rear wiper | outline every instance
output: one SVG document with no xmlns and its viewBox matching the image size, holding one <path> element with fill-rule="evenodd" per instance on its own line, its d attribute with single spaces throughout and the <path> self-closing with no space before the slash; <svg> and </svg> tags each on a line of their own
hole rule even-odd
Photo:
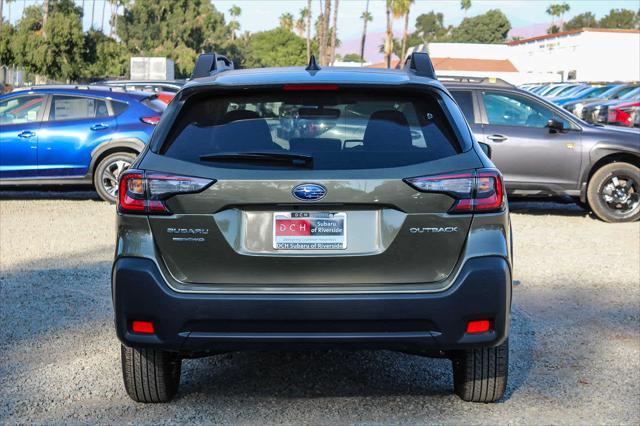
<svg viewBox="0 0 640 426">
<path fill-rule="evenodd" d="M 313 157 L 309 155 L 288 153 L 260 152 L 221 152 L 219 153 L 206 154 L 199 157 L 201 161 L 217 161 L 240 162 L 253 162 L 276 163 L 287 163 L 292 166 L 313 168 Z"/>
</svg>

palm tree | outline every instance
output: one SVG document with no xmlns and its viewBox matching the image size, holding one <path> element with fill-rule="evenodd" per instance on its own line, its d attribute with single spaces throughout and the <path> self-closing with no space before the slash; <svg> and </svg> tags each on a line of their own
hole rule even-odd
<svg viewBox="0 0 640 426">
<path fill-rule="evenodd" d="M 323 29 L 322 34 L 320 59 L 321 61 L 321 65 L 327 65 L 329 62 L 330 52 L 328 52 L 329 29 L 329 21 L 331 13 L 331 0 L 325 0 L 324 5 L 324 12 L 323 12 L 321 25 Z"/>
<path fill-rule="evenodd" d="M 566 3 L 560 4 L 552 4 L 546 9 L 546 13 L 552 17 L 552 24 L 548 31 L 551 33 L 558 32 L 560 28 L 556 25 L 555 18 L 558 17 L 563 17 L 565 13 L 570 10 L 570 6 Z"/>
<path fill-rule="evenodd" d="M 339 0 L 335 0 L 334 10 L 333 14 L 331 40 L 330 63 L 333 64 L 335 60 L 336 43 L 337 33 L 337 19 L 339 3 Z"/>
<path fill-rule="evenodd" d="M 283 13 L 279 18 L 279 25 L 286 30 L 291 31 L 293 27 L 293 15 L 290 13 Z"/>
<path fill-rule="evenodd" d="M 394 7 L 396 0 L 386 0 L 386 31 L 385 36 L 384 51 L 386 66 L 387 68 L 391 68 L 391 57 L 393 50 L 393 39 L 392 16 L 392 10 Z"/>
<path fill-rule="evenodd" d="M 398 11 L 399 16 L 404 16 L 404 28 L 402 41 L 401 56 L 400 60 L 404 60 L 406 54 L 407 46 L 407 41 L 409 29 L 409 17 L 411 6 L 414 2 L 414 0 L 403 0 L 399 2 Z"/>
<path fill-rule="evenodd" d="M 299 37 L 304 37 L 304 34 L 306 29 L 306 25 L 307 15 L 309 14 L 309 10 L 306 8 L 304 8 L 300 10 L 300 17 L 296 20 L 295 27 Z"/>
<path fill-rule="evenodd" d="M 369 0 L 367 0 L 365 10 L 360 17 L 363 21 L 363 31 L 362 35 L 361 42 L 360 56 L 362 61 L 364 62 L 364 54 L 366 39 L 368 22 L 370 22 L 373 20 L 373 16 L 369 11 Z"/>
<path fill-rule="evenodd" d="M 90 28 L 93 29 L 94 24 L 94 20 L 95 4 L 96 0 L 93 0 L 92 3 L 91 19 L 91 23 Z"/>
<path fill-rule="evenodd" d="M 308 0 L 307 5 L 306 12 L 307 10 L 306 17 L 306 32 L 307 54 L 307 61 L 311 60 L 310 59 L 311 53 L 311 16 L 312 12 L 311 5 L 311 0 Z"/>
<path fill-rule="evenodd" d="M 467 10 L 470 9 L 471 5 L 471 0 L 461 0 L 460 3 L 460 5 L 461 9 L 464 11 L 465 19 L 467 15 Z"/>
<path fill-rule="evenodd" d="M 237 20 L 237 19 L 241 14 L 242 11 L 240 7 L 236 5 L 233 5 L 229 10 L 229 11 L 231 18 L 229 25 L 229 28 L 231 32 L 231 41 L 235 40 L 236 36 L 236 31 L 239 30 L 240 26 Z"/>
</svg>

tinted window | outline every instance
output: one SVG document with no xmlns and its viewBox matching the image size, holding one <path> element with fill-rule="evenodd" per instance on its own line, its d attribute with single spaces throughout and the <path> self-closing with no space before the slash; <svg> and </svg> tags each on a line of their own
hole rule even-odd
<svg viewBox="0 0 640 426">
<path fill-rule="evenodd" d="M 564 123 L 565 128 L 572 127 L 569 123 L 556 115 L 551 109 L 545 107 L 541 104 L 528 98 L 514 94 L 499 92 L 483 92 L 482 97 L 486 112 L 488 123 L 492 125 L 498 125 L 519 126 L 541 128 L 546 127 L 549 119 L 554 118 Z"/>
<path fill-rule="evenodd" d="M 44 97 L 42 96 L 32 95 L 34 96 L 24 96 L 7 99 L 0 101 L 0 124 L 6 125 L 13 124 L 17 124 L 33 122 L 37 121 L 44 104 Z"/>
<path fill-rule="evenodd" d="M 475 123 L 473 104 L 473 97 L 471 91 L 450 91 L 451 94 L 458 104 L 462 111 L 465 117 L 469 123 Z"/>
<path fill-rule="evenodd" d="M 235 152 L 267 152 L 306 154 L 313 156 L 313 169 L 347 169 L 393 167 L 439 159 L 459 152 L 459 145 L 437 99 L 431 96 L 395 95 L 391 96 L 344 92 L 318 93 L 305 91 L 269 93 L 257 96 L 234 96 L 201 98 L 186 105 L 167 140 L 159 152 L 164 155 L 188 161 L 200 162 L 202 155 Z M 218 161 L 212 162 L 202 161 L 202 163 L 222 167 L 263 168 L 265 164 L 247 163 L 241 164 Z"/>
<path fill-rule="evenodd" d="M 125 102 L 113 101 L 112 99 L 111 103 L 114 115 L 119 115 L 125 111 L 128 108 L 128 104 L 124 103 Z"/>
<path fill-rule="evenodd" d="M 73 120 L 100 117 L 106 117 L 110 115 L 105 101 L 92 98 L 69 96 L 64 96 L 54 95 L 52 101 L 51 109 L 49 115 L 49 120 Z"/>
</svg>

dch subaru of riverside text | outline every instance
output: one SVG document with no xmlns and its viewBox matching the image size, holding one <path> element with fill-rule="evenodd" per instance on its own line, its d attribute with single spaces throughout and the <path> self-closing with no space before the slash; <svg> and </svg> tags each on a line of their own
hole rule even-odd
<svg viewBox="0 0 640 426">
<path fill-rule="evenodd" d="M 427 53 L 413 53 L 402 70 L 319 67 L 313 59 L 304 67 L 235 70 L 231 61 L 217 54 L 200 55 L 192 78 L 169 104 L 146 149 L 120 178 L 117 223 L 117 247 L 112 273 L 112 291 L 117 335 L 121 342 L 122 370 L 126 391 L 134 401 L 167 402 L 177 393 L 183 359 L 243 350 L 386 349 L 452 360 L 454 392 L 465 401 L 494 402 L 503 397 L 507 381 L 512 274 L 511 226 L 501 173 L 490 163 L 488 148 L 476 142 L 464 117 L 446 88 L 436 78 Z"/>
</svg>

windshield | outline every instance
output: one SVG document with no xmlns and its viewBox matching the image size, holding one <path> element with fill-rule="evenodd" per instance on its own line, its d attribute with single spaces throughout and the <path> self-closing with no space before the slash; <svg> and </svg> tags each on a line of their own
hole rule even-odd
<svg viewBox="0 0 640 426">
<path fill-rule="evenodd" d="M 297 154 L 313 157 L 304 164 L 314 169 L 354 169 L 392 167 L 419 163 L 454 155 L 460 152 L 460 145 L 439 100 L 435 95 L 372 94 L 364 92 L 340 90 L 333 92 L 299 91 L 282 91 L 251 95 L 202 96 L 187 103 L 180 114 L 172 131 L 160 150 L 160 154 L 182 160 L 220 167 L 251 168 L 291 167 L 292 163 L 281 154 Z M 266 157 L 270 153 L 279 155 Z"/>
<path fill-rule="evenodd" d="M 631 100 L 638 96 L 640 93 L 640 87 L 636 87 L 635 89 L 631 90 L 625 94 L 619 97 L 620 100 Z"/>
</svg>

